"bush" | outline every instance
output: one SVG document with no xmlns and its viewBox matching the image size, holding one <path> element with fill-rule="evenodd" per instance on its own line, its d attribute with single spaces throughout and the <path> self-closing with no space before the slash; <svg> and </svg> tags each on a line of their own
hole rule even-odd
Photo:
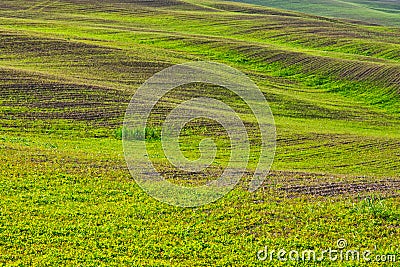
<svg viewBox="0 0 400 267">
<path fill-rule="evenodd" d="M 125 140 L 138 140 L 145 141 L 143 140 L 150 141 L 160 141 L 161 139 L 161 129 L 153 127 L 146 127 L 145 130 L 137 128 L 133 129 L 124 127 L 121 127 L 115 130 L 115 136 L 118 140 L 119 139 L 125 138 Z"/>
</svg>

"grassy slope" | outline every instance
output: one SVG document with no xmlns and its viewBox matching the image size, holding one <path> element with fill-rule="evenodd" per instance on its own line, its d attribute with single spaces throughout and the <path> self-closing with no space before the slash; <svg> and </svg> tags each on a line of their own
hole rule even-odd
<svg viewBox="0 0 400 267">
<path fill-rule="evenodd" d="M 385 178 L 398 179 L 399 130 L 399 35 L 396 29 L 358 25 L 285 11 L 223 2 L 206 1 L 194 4 L 174 2 L 164 5 L 159 2 L 136 4 L 89 1 L 30 2 L 18 1 L 2 1 L 0 10 L 1 62 L 1 172 L 2 186 L 1 203 L 0 258 L 4 263 L 93 265 L 148 264 L 167 265 L 220 264 L 256 264 L 255 252 L 264 246 L 294 248 L 329 248 L 338 239 L 344 237 L 354 246 L 371 248 L 376 244 L 379 252 L 397 253 L 399 228 L 398 198 L 389 198 L 380 212 L 361 209 L 354 196 L 325 198 L 305 194 L 293 199 L 285 197 L 285 191 L 265 189 L 252 195 L 239 187 L 226 198 L 200 209 L 177 209 L 158 203 L 147 196 L 132 182 L 124 163 L 120 141 L 114 138 L 114 132 L 121 124 L 126 106 L 138 85 L 154 73 L 172 64 L 201 59 L 223 62 L 246 72 L 262 89 L 274 113 L 278 131 L 278 147 L 273 175 L 278 188 L 338 182 L 355 183 L 377 181 Z"/>
<path fill-rule="evenodd" d="M 358 20 L 370 23 L 392 26 L 400 26 L 400 5 L 399 1 L 393 1 L 355 0 L 335 0 L 331 1 L 323 0 L 307 0 L 295 1 L 291 0 L 287 1 L 271 0 L 235 0 L 236 2 L 240 2 L 265 6 L 270 7 L 280 8 L 312 14 L 322 16 L 341 18 L 353 20 Z"/>
</svg>

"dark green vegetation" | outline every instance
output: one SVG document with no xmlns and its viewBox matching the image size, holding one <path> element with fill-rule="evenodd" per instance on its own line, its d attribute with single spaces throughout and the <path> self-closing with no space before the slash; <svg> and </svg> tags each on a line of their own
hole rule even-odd
<svg viewBox="0 0 400 267">
<path fill-rule="evenodd" d="M 322 16 L 341 18 L 368 23 L 392 26 L 400 26 L 400 1 L 396 0 L 298 0 L 289 0 L 285 1 L 275 0 L 234 0 L 234 1 L 270 7 L 280 8 Z"/>
<path fill-rule="evenodd" d="M 400 212 L 399 194 L 400 118 L 400 29 L 357 24 L 281 10 L 218 1 L 106 1 L 74 0 L 52 1 L 7 1 L 0 2 L 0 145 L 1 177 L 0 212 L 0 262 L 6 265 L 62 265 L 79 266 L 172 265 L 195 266 L 263 265 L 256 258 L 256 252 L 266 246 L 276 249 L 327 249 L 334 246 L 340 237 L 348 240 L 349 248 L 371 249 L 377 254 L 399 254 Z M 174 64 L 195 60 L 217 61 L 237 68 L 249 75 L 263 91 L 275 115 L 278 139 L 277 152 L 269 183 L 254 194 L 240 186 L 217 203 L 194 209 L 174 208 L 153 200 L 138 188 L 129 174 L 123 156 L 120 130 L 125 110 L 136 88 L 154 73 Z M 156 146 L 158 142 L 157 128 L 149 128 L 151 142 Z M 225 94 L 227 102 L 240 109 L 241 104 Z M 185 94 L 179 92 L 169 98 L 181 100 Z M 355 266 L 355 262 L 340 262 L 339 266 Z M 291 263 L 273 262 L 274 267 Z M 250 117 L 247 122 L 251 127 L 255 122 Z M 165 175 L 173 175 L 166 166 Z M 318 266 L 333 265 L 326 261 Z M 296 266 L 312 266 L 309 262 Z"/>
</svg>

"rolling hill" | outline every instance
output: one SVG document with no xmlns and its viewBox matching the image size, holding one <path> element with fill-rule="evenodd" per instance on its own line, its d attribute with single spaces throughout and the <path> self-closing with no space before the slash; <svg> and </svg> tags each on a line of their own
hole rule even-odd
<svg viewBox="0 0 400 267">
<path fill-rule="evenodd" d="M 253 4 L 270 7 L 280 8 L 295 11 L 322 16 L 340 18 L 368 23 L 391 26 L 400 26 L 400 1 L 394 0 L 334 0 L 330 1 L 324 0 L 299 0 L 301 1 L 293 0 L 286 1 L 272 0 L 235 0 L 238 2 Z"/>
<path fill-rule="evenodd" d="M 343 238 L 348 241 L 348 248 L 374 249 L 375 254 L 400 256 L 399 169 L 400 137 L 400 28 L 349 21 L 362 8 L 365 15 L 384 24 L 397 14 L 397 2 L 383 2 L 378 7 L 374 1 L 330 2 L 334 5 L 349 6 L 347 19 L 333 18 L 335 14 L 320 14 L 320 10 L 288 10 L 262 6 L 227 1 L 64 0 L 56 1 L 37 1 L 8 0 L 0 2 L 0 187 L 0 263 L 5 265 L 94 266 L 257 266 L 266 263 L 257 260 L 257 252 L 265 247 L 303 250 L 336 248 L 336 241 Z M 245 188 L 258 154 L 256 120 L 235 96 L 208 84 L 190 84 L 164 97 L 150 122 L 156 132 L 163 116 L 173 107 L 194 96 L 207 96 L 223 100 L 239 112 L 251 136 L 252 160 L 241 184 L 223 198 L 205 206 L 187 209 L 160 203 L 144 193 L 131 177 L 123 155 L 121 132 L 126 109 L 137 88 L 154 74 L 170 66 L 191 61 L 211 61 L 227 64 L 243 72 L 257 84 L 267 100 L 274 115 L 277 132 L 277 151 L 268 180 L 260 190 L 249 193 Z M 173 170 L 160 151 L 160 140 L 155 136 L 149 142 L 155 165 L 164 176 L 177 183 L 200 183 L 218 176 L 229 160 L 222 152 L 208 173 L 188 178 Z M 218 145 L 227 145 L 219 125 L 206 123 L 189 128 L 183 137 L 185 154 L 196 159 L 199 137 L 214 137 Z M 276 259 L 270 264 L 283 265 L 309 266 L 310 262 L 283 262 Z M 334 263 L 325 259 L 318 265 L 331 267 Z M 353 266 L 353 262 L 342 262 L 336 266 Z"/>
</svg>

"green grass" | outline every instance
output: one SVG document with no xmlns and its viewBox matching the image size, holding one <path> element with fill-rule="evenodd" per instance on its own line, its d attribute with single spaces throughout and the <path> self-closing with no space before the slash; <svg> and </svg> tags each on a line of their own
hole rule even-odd
<svg viewBox="0 0 400 267">
<path fill-rule="evenodd" d="M 396 1 L 384 1 L 362 0 L 339 0 L 327 1 L 323 0 L 317 1 L 313 0 L 291 1 L 267 0 L 235 0 L 233 1 L 272 7 L 286 9 L 315 15 L 356 20 L 384 25 L 395 26 L 400 26 L 400 20 L 399 15 L 400 11 L 400 4 Z"/>
<path fill-rule="evenodd" d="M 382 218 L 386 220 L 396 219 L 398 216 L 397 212 L 395 210 L 391 210 L 387 205 L 385 201 L 379 197 L 371 196 L 364 199 L 360 202 L 354 207 L 355 212 L 359 212 L 358 213 L 371 215 L 372 217 L 377 219 Z"/>
<path fill-rule="evenodd" d="M 122 266 L 232 266 L 313 266 L 311 262 L 260 262 L 255 253 L 266 246 L 276 249 L 327 249 L 335 246 L 338 239 L 346 238 L 350 248 L 372 249 L 374 254 L 399 254 L 400 217 L 398 192 L 400 143 L 400 80 L 399 31 L 396 27 L 370 26 L 272 8 L 217 1 L 153 2 L 117 3 L 113 1 L 32 1 L 9 0 L 0 2 L 0 187 L 0 263 L 9 266 Z M 208 60 L 227 64 L 244 72 L 260 87 L 274 113 L 277 130 L 277 151 L 271 174 L 263 188 L 253 193 L 246 191 L 249 175 L 227 196 L 203 207 L 187 209 L 172 207 L 156 201 L 144 193 L 130 175 L 124 159 L 121 139 L 125 111 L 137 87 L 155 73 L 174 64 L 198 60 Z M 193 96 L 209 96 L 225 102 L 239 113 L 250 134 L 251 153 L 247 171 L 254 172 L 260 148 L 255 120 L 242 100 L 226 90 L 202 84 L 193 84 L 172 91 L 159 102 L 144 133 L 136 129 L 126 133 L 135 139 L 146 140 L 155 167 L 173 182 L 196 185 L 217 177 L 228 164 L 230 143 L 220 125 L 198 122 L 184 128 L 180 141 L 184 155 L 191 159 L 199 158 L 199 143 L 204 138 L 213 138 L 218 148 L 216 159 L 206 173 L 185 179 L 170 166 L 161 150 L 160 129 L 163 117 L 169 110 Z M 362 11 L 365 16 L 375 14 L 383 21 L 397 14 L 388 1 L 378 13 L 362 6 L 380 8 L 370 1 L 358 1 L 355 9 L 346 9 L 347 14 Z M 378 266 L 378 263 L 333 262 L 325 261 L 314 266 Z M 340 7 L 348 3 L 333 2 Z"/>
</svg>

